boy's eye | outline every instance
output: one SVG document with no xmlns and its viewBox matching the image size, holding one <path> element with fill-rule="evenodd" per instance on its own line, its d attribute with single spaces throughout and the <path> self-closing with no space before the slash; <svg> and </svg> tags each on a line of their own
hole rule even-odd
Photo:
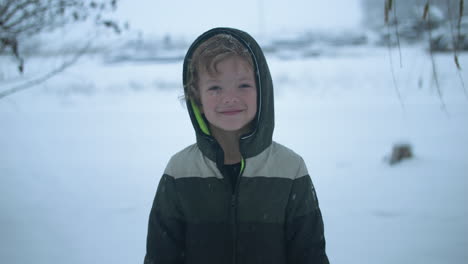
<svg viewBox="0 0 468 264">
<path fill-rule="evenodd" d="M 216 91 L 222 89 L 218 86 L 212 86 L 207 89 L 210 91 Z"/>
</svg>

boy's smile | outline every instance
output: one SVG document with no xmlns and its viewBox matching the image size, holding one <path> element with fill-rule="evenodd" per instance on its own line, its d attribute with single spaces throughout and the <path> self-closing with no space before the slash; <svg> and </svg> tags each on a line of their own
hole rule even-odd
<svg viewBox="0 0 468 264">
<path fill-rule="evenodd" d="M 216 73 L 211 74 L 202 69 L 199 74 L 199 88 L 201 105 L 201 112 L 204 113 L 212 129 L 218 129 L 233 132 L 237 131 L 246 132 L 248 125 L 254 118 L 257 110 L 257 92 L 255 80 L 252 68 L 245 60 L 237 56 L 230 56 L 219 61 L 215 66 Z"/>
</svg>

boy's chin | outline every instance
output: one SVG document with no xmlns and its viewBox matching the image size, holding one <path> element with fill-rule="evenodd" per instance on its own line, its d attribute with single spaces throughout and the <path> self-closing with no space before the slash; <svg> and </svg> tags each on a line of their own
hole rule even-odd
<svg viewBox="0 0 468 264">
<path fill-rule="evenodd" d="M 242 127 L 228 126 L 226 126 L 220 127 L 212 125 L 210 127 L 212 131 L 216 130 L 216 132 L 225 133 L 232 133 L 242 135 L 249 133 L 251 129 L 251 125 L 249 124 L 246 125 Z"/>
</svg>

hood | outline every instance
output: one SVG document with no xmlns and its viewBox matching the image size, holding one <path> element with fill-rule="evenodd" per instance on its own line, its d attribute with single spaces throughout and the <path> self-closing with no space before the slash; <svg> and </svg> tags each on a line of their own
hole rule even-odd
<svg viewBox="0 0 468 264">
<path fill-rule="evenodd" d="M 257 112 L 253 122 L 252 131 L 247 134 L 241 136 L 239 144 L 242 157 L 246 159 L 257 155 L 267 148 L 272 142 L 272 138 L 274 127 L 274 106 L 273 85 L 269 69 L 264 55 L 259 45 L 250 35 L 243 31 L 231 28 L 214 28 L 204 33 L 197 38 L 189 48 L 184 60 L 183 69 L 183 81 L 184 87 L 186 87 L 188 76 L 188 65 L 193 53 L 198 46 L 206 40 L 215 35 L 220 34 L 227 34 L 232 36 L 244 44 L 251 54 L 254 66 L 254 71 L 257 89 Z M 210 134 L 208 128 L 206 119 L 201 115 L 197 106 L 188 99 L 186 102 L 191 121 L 195 131 L 196 135 L 197 144 L 203 154 L 213 161 L 219 160 L 220 147 L 216 140 Z M 186 95 L 187 93 L 187 88 L 183 88 Z"/>
</svg>

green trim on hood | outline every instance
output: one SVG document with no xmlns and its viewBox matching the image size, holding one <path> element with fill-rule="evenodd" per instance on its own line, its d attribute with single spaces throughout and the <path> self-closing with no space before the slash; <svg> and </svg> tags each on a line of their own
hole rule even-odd
<svg viewBox="0 0 468 264">
<path fill-rule="evenodd" d="M 241 159 L 241 167 L 239 175 L 243 175 L 242 174 L 245 168 L 245 161 L 243 157 Z"/>
<path fill-rule="evenodd" d="M 191 100 L 191 105 L 197 121 L 200 128 L 204 134 L 209 135 L 210 135 L 210 132 L 206 123 L 201 113 L 199 108 L 193 100 Z"/>
</svg>

